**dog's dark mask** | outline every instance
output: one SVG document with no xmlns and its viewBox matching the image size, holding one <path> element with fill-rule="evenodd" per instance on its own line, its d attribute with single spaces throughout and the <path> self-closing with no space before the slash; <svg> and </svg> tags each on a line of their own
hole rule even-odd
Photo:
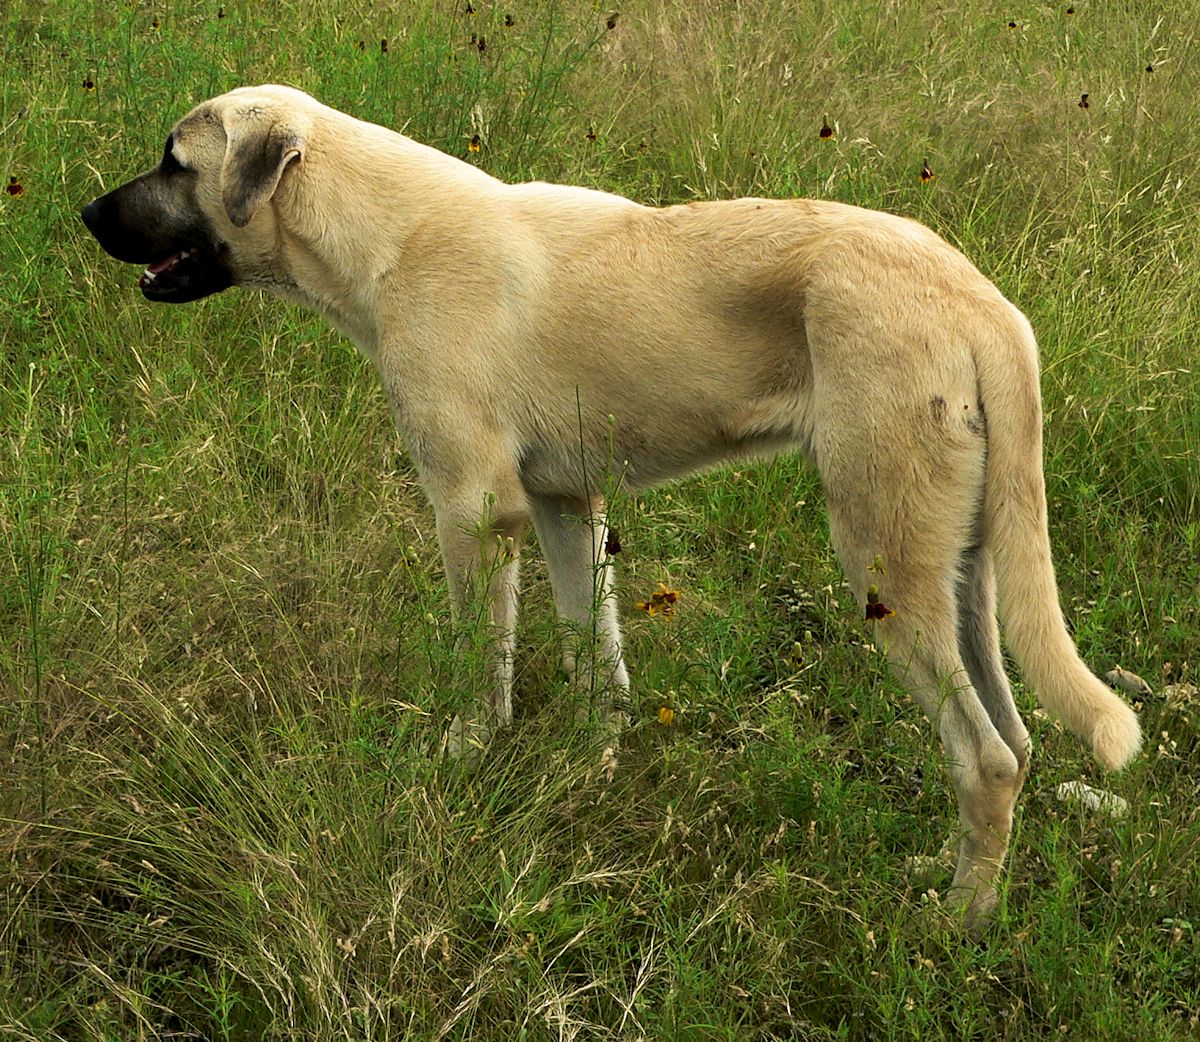
<svg viewBox="0 0 1200 1042">
<path fill-rule="evenodd" d="M 214 236 L 210 223 L 194 201 L 194 172 L 182 166 L 173 153 L 173 139 L 168 138 L 161 165 L 96 199 L 82 209 L 82 220 L 104 250 L 119 261 L 147 266 L 138 283 L 147 300 L 168 303 L 186 303 L 214 294 L 233 285 L 233 276 L 227 264 L 228 248 Z"/>
</svg>

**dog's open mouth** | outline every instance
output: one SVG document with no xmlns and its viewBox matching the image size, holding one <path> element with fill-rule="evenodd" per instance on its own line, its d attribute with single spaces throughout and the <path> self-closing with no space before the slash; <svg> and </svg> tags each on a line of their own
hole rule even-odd
<svg viewBox="0 0 1200 1042">
<path fill-rule="evenodd" d="M 146 195 L 148 174 L 88 203 L 80 212 L 85 225 L 108 254 L 125 263 L 147 265 L 137 284 L 148 301 L 164 303 L 188 303 L 229 288 L 235 279 L 229 265 L 229 247 L 214 236 L 202 214 L 163 212 L 161 193 Z"/>
<path fill-rule="evenodd" d="M 195 300 L 227 288 L 231 283 L 229 273 L 221 263 L 196 247 L 189 247 L 151 263 L 140 277 L 138 285 L 147 299 L 159 302 L 181 303 Z"/>
<path fill-rule="evenodd" d="M 143 274 L 138 284 L 143 288 L 155 282 L 158 276 L 174 270 L 177 266 L 191 256 L 192 251 L 185 249 L 162 260 L 150 265 Z"/>
</svg>

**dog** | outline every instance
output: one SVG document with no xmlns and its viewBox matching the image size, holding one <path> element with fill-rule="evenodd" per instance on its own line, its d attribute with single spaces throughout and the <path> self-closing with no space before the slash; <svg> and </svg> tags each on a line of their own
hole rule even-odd
<svg viewBox="0 0 1200 1042">
<path fill-rule="evenodd" d="M 452 605 L 485 597 L 495 641 L 495 681 L 449 727 L 450 755 L 481 748 L 510 718 L 521 533 L 531 520 L 548 567 L 558 614 L 578 636 L 563 648 L 567 671 L 619 699 L 628 686 L 609 564 L 603 488 L 616 470 L 627 488 L 638 490 L 737 457 L 799 450 L 818 470 L 826 495 L 831 538 L 850 584 L 895 672 L 938 728 L 958 802 L 961 830 L 950 896 L 972 926 L 988 920 L 1031 750 L 1000 656 L 998 615 L 1013 655 L 1043 705 L 1114 770 L 1136 755 L 1141 739 L 1136 714 L 1083 665 L 1060 613 L 1047 528 L 1037 347 L 1028 321 L 962 254 L 926 227 L 905 218 L 827 201 L 752 198 L 651 208 L 607 192 L 543 183 L 506 184 L 461 160 L 323 105 L 299 90 L 271 85 L 238 89 L 200 104 L 173 126 L 158 166 L 86 205 L 82 219 L 105 251 L 120 261 L 147 266 L 138 283 L 148 301 L 183 304 L 235 286 L 265 290 L 321 312 L 373 362 L 432 506 Z"/>
</svg>

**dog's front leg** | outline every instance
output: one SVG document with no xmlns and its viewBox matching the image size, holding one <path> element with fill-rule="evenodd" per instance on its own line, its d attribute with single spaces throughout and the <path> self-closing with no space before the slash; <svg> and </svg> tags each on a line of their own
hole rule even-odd
<svg viewBox="0 0 1200 1042">
<path fill-rule="evenodd" d="M 434 500 L 439 543 L 443 555 L 452 610 L 457 621 L 464 621 L 468 612 L 479 611 L 487 627 L 494 657 L 492 683 L 454 718 L 447 734 L 444 751 L 451 758 L 473 757 L 481 751 L 497 729 L 512 722 L 513 654 L 518 606 L 520 541 L 528 516 L 523 494 L 513 492 L 511 484 L 507 490 L 480 492 L 477 497 L 457 496 L 450 503 Z"/>
<path fill-rule="evenodd" d="M 532 496 L 531 513 L 550 577 L 558 613 L 565 626 L 564 666 L 579 688 L 596 699 L 609 729 L 618 730 L 626 723 L 622 709 L 616 704 L 628 688 L 629 681 L 623 657 L 613 586 L 612 570 L 606 548 L 608 530 L 603 500 L 568 497 Z"/>
</svg>

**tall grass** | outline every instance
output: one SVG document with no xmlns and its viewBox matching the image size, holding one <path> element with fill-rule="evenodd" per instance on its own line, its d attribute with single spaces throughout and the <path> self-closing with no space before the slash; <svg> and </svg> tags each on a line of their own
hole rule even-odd
<svg viewBox="0 0 1200 1042">
<path fill-rule="evenodd" d="M 1187 4 L 960 4 L 731 2 L 594 4 L 332 3 L 43 4 L 12 0 L 0 20 L 0 374 L 0 1032 L 15 1039 L 1186 1039 L 1200 1034 L 1198 699 L 1181 685 L 1197 683 L 1200 566 L 1197 185 L 1200 127 L 1195 14 Z M 1036 711 L 1028 714 L 1037 747 L 998 921 L 981 945 L 932 925 L 936 891 L 904 874 L 905 857 L 936 853 L 953 823 L 939 755 L 928 728 L 869 647 L 828 545 L 818 481 L 792 458 L 738 466 L 613 505 L 623 546 L 617 584 L 634 676 L 634 725 L 615 775 L 576 716 L 560 670 L 547 579 L 530 546 L 518 665 L 518 723 L 473 774 L 438 760 L 443 728 L 483 675 L 478 634 L 450 622 L 429 513 L 372 376 L 350 347 L 309 315 L 236 292 L 179 310 L 146 306 L 125 269 L 103 257 L 75 218 L 80 204 L 152 162 L 171 123 L 195 101 L 243 82 L 286 81 L 507 177 L 584 182 L 654 203 L 744 194 L 825 196 L 915 215 L 961 246 L 1031 318 L 1042 345 L 1052 531 L 1064 604 L 1085 658 L 1138 671 L 1160 692 L 1141 706 L 1147 752 L 1124 776 L 1102 781 L 1078 745 Z M 1057 805 L 1052 787 L 1075 777 L 1107 785 L 1131 800 L 1130 817 L 1116 822 Z M 633 609 L 662 580 L 684 592 L 670 622 Z"/>
</svg>

